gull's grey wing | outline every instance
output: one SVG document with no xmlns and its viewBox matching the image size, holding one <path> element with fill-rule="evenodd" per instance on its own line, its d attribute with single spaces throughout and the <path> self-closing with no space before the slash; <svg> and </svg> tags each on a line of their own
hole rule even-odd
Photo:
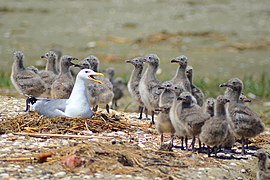
<svg viewBox="0 0 270 180">
<path fill-rule="evenodd" d="M 65 113 L 65 111 L 67 99 L 39 99 L 33 106 L 33 110 L 37 112 L 42 115 L 49 117 L 66 116 Z"/>
</svg>

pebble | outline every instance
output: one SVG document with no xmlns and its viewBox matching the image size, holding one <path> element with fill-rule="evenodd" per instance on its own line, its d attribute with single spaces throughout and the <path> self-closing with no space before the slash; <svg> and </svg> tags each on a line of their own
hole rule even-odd
<svg viewBox="0 0 270 180">
<path fill-rule="evenodd" d="M 231 161 L 230 166 L 236 166 L 237 164 L 233 162 L 232 163 Z"/>
<path fill-rule="evenodd" d="M 4 179 L 5 179 L 9 178 L 9 174 L 7 173 L 2 173 L 1 175 L 0 173 L 0 177 Z"/>
<path fill-rule="evenodd" d="M 55 172 L 54 177 L 61 178 L 66 176 L 66 172 L 62 171 L 56 173 Z"/>
<path fill-rule="evenodd" d="M 246 173 L 246 170 L 245 169 L 241 169 L 241 173 Z"/>
</svg>

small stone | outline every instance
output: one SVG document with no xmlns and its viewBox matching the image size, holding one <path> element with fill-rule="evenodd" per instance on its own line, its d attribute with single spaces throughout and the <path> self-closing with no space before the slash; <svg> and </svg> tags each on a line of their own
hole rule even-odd
<svg viewBox="0 0 270 180">
<path fill-rule="evenodd" d="M 85 179 L 89 179 L 93 178 L 93 177 L 89 175 L 85 175 L 81 178 Z"/>
<path fill-rule="evenodd" d="M 0 177 L 4 179 L 8 179 L 9 178 L 9 174 L 7 173 L 2 173 L 1 175 L 0 173 Z"/>
<path fill-rule="evenodd" d="M 54 176 L 58 178 L 65 177 L 66 176 L 66 172 L 62 171 L 59 172 L 54 174 Z"/>
<path fill-rule="evenodd" d="M 237 180 L 243 180 L 243 178 L 241 177 L 237 177 Z"/>
<path fill-rule="evenodd" d="M 246 170 L 245 169 L 241 169 L 241 173 L 246 173 Z"/>
<path fill-rule="evenodd" d="M 238 164 L 231 162 L 233 163 L 230 163 L 231 166 L 236 166 Z"/>
</svg>

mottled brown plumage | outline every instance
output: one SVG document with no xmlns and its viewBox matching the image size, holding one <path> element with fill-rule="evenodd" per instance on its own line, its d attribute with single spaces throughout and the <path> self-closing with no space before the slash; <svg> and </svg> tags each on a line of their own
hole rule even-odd
<svg viewBox="0 0 270 180">
<path fill-rule="evenodd" d="M 44 53 L 46 54 L 40 57 L 43 58 L 47 60 L 46 66 L 45 70 L 42 70 L 37 73 L 41 76 L 41 77 L 44 82 L 45 82 L 46 86 L 46 92 L 41 96 L 47 97 L 51 97 L 51 87 L 56 78 L 58 73 L 56 67 L 56 63 L 57 55 L 52 51 L 48 51 L 50 52 Z"/>
<path fill-rule="evenodd" d="M 183 127 L 187 134 L 187 136 L 192 137 L 192 149 L 194 152 L 195 139 L 201 132 L 201 128 L 204 124 L 204 122 L 210 118 L 210 115 L 204 112 L 204 110 L 198 105 L 194 103 L 193 104 L 192 94 L 189 92 L 182 92 L 178 98 L 177 99 L 180 103 L 177 104 L 174 110 L 175 116 L 178 118 L 175 118 L 171 119 L 174 127 L 176 131 L 176 135 L 177 134 L 179 130 L 181 132 Z"/>
<path fill-rule="evenodd" d="M 175 95 L 172 85 L 168 84 L 167 85 L 163 85 L 163 87 L 161 87 L 162 91 L 160 96 L 159 99 L 159 111 L 160 111 L 157 117 L 156 123 L 156 127 L 161 136 L 161 146 L 163 142 L 163 134 L 166 133 L 170 133 L 172 137 L 173 136 L 175 132 L 175 130 L 171 122 L 169 114 L 171 106 L 172 103 Z"/>
<path fill-rule="evenodd" d="M 145 58 L 145 62 L 148 63 L 148 66 L 140 81 L 139 86 L 139 92 L 141 96 L 141 99 L 147 109 L 151 111 L 152 115 L 152 122 L 154 125 L 154 112 L 156 108 L 158 108 L 159 97 L 161 93 L 161 91 L 159 88 L 161 85 L 161 83 L 156 76 L 156 73 L 158 69 L 160 60 L 156 54 L 150 54 Z"/>
<path fill-rule="evenodd" d="M 70 69 L 71 66 L 74 65 L 71 61 L 73 60 L 77 60 L 77 58 L 74 58 L 68 55 L 65 55 L 61 57 L 60 71 L 59 75 L 56 78 L 51 87 L 51 98 L 58 99 L 68 99 L 72 91 L 74 84 L 74 80 L 71 74 Z"/>
<path fill-rule="evenodd" d="M 11 79 L 11 81 L 14 86 L 19 93 L 23 95 L 31 95 L 37 97 L 41 96 L 46 90 L 46 86 L 44 82 L 41 78 L 33 68 L 25 68 L 23 64 L 24 58 L 24 53 L 20 51 L 16 51 L 14 54 L 14 62 L 12 66 Z"/>
<path fill-rule="evenodd" d="M 105 105 L 106 107 L 107 112 L 109 113 L 109 105 L 112 101 L 114 96 L 113 89 L 113 85 L 110 81 L 109 78 L 102 76 L 98 76 L 100 77 L 96 77 L 96 79 L 101 81 L 104 84 L 101 84 L 93 83 L 95 91 L 98 96 L 96 105 L 95 101 L 92 100 L 97 98 L 92 96 L 93 93 L 89 92 L 88 97 L 91 104 L 92 106 L 93 104 L 93 110 L 96 111 L 99 105 Z M 100 62 L 98 58 L 92 55 L 90 55 L 80 62 L 79 65 L 80 65 L 84 68 L 89 68 L 95 71 L 95 72 L 99 72 L 99 64 Z M 90 91 L 94 88 L 89 86 L 88 91 Z"/>
<path fill-rule="evenodd" d="M 144 61 L 142 57 L 136 57 L 138 58 L 129 59 L 131 60 L 126 60 L 126 63 L 129 63 L 133 65 L 134 66 L 134 70 L 133 68 L 129 81 L 128 82 L 127 88 L 128 86 L 128 90 L 132 98 L 139 107 L 139 112 L 140 114 L 138 119 L 142 119 L 142 115 L 144 107 L 144 105 L 141 99 L 141 96 L 139 92 L 139 84 L 142 77 L 142 74 L 144 65 Z"/>
<path fill-rule="evenodd" d="M 237 78 L 232 78 L 234 79 L 231 79 L 227 82 L 220 85 L 220 87 L 227 87 L 225 93 L 225 95 L 230 101 L 228 108 L 229 115 L 232 122 L 232 128 L 234 132 L 234 133 L 237 137 L 242 139 L 242 154 L 246 153 L 245 152 L 245 148 L 244 147 L 245 143 L 245 139 L 254 137 L 264 131 L 264 124 L 261 120 L 258 114 L 250 109 L 249 107 L 240 101 L 240 96 L 243 89 L 243 84 L 241 80 Z"/>
<path fill-rule="evenodd" d="M 207 120 L 204 124 L 201 129 L 200 140 L 210 148 L 211 147 L 217 147 L 221 145 L 227 136 L 229 129 L 228 118 L 228 114 L 227 116 L 225 105 L 230 100 L 226 99 L 223 95 L 219 95 L 221 96 L 218 96 L 215 102 L 214 116 Z M 208 150 L 208 156 L 210 156 L 210 152 Z"/>
<path fill-rule="evenodd" d="M 191 87 L 191 92 L 193 96 L 194 96 L 197 101 L 197 104 L 202 107 L 204 102 L 204 93 L 194 84 L 193 83 L 193 70 L 192 66 L 187 66 L 186 71 L 187 77 L 189 80 Z"/>
</svg>

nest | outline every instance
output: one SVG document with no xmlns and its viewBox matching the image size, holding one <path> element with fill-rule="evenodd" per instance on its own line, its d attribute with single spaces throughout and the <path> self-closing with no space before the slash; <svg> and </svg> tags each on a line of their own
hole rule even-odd
<svg viewBox="0 0 270 180">
<path fill-rule="evenodd" d="M 13 118 L 7 119 L 0 121 L 0 134 L 9 133 L 20 132 L 43 133 L 47 133 L 64 134 L 68 133 L 75 134 L 79 133 L 83 131 L 90 131 L 94 133 L 123 131 L 126 132 L 134 131 L 134 128 L 131 128 L 131 124 L 127 123 L 126 120 L 115 114 L 111 115 L 111 114 L 98 113 L 90 119 L 88 118 L 70 118 L 64 117 L 48 118 L 41 115 L 35 112 L 29 112 L 29 113 L 17 116 Z M 143 129 L 144 128 L 143 124 L 139 129 Z"/>
</svg>

